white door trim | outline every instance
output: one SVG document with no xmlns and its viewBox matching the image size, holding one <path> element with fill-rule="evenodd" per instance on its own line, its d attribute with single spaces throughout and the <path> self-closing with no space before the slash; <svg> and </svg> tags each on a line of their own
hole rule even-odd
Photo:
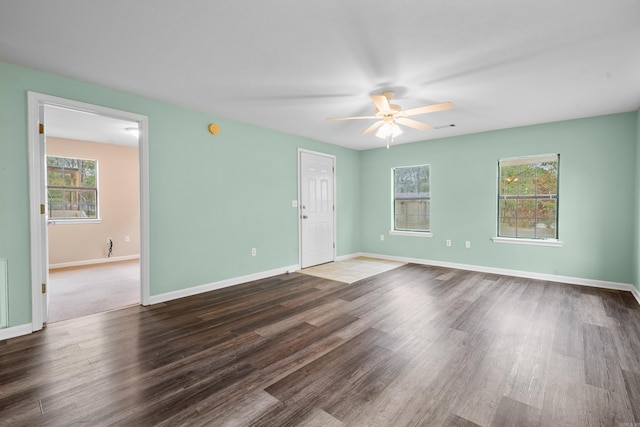
<svg viewBox="0 0 640 427">
<path fill-rule="evenodd" d="M 298 265 L 302 267 L 302 228 L 300 208 L 301 192 L 301 153 L 307 153 L 332 159 L 335 170 L 333 180 L 333 199 L 335 207 L 333 214 L 333 240 L 335 243 L 333 250 L 333 261 L 336 261 L 337 245 L 337 216 L 338 206 L 336 197 L 337 181 L 336 177 L 337 175 L 337 165 L 336 156 L 324 153 L 301 148 L 298 148 L 297 153 L 297 184 L 298 214 L 298 234 L 299 254 Z"/>
<path fill-rule="evenodd" d="M 30 218 L 30 239 L 32 303 L 32 332 L 42 329 L 44 321 L 43 316 L 43 304 L 45 300 L 41 292 L 41 285 L 45 282 L 47 271 L 43 271 L 43 265 L 48 265 L 48 260 L 44 259 L 44 243 L 46 236 L 40 227 L 41 221 L 40 207 L 41 201 L 41 185 L 44 185 L 44 159 L 39 149 L 39 107 L 43 105 L 55 105 L 120 119 L 138 122 L 140 127 L 139 148 L 140 200 L 140 295 L 142 305 L 149 305 L 150 295 L 149 268 L 149 162 L 148 148 L 149 144 L 148 120 L 147 116 L 67 99 L 29 91 L 28 96 L 28 121 Z"/>
</svg>

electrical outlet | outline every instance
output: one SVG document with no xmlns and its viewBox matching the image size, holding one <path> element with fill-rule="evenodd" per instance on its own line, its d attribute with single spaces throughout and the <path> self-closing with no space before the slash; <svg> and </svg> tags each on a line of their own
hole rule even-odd
<svg viewBox="0 0 640 427">
<path fill-rule="evenodd" d="M 446 245 L 447 247 L 451 247 L 451 240 L 449 239 L 446 240 Z"/>
<path fill-rule="evenodd" d="M 382 233 L 380 236 L 380 240 L 383 241 L 385 240 L 385 237 Z"/>
<path fill-rule="evenodd" d="M 471 245 L 470 241 L 465 241 L 465 248 L 469 249 L 471 246 Z"/>
<path fill-rule="evenodd" d="M 130 237 L 131 236 L 127 235 L 125 237 L 125 242 L 130 242 Z"/>
<path fill-rule="evenodd" d="M 110 237 L 107 238 L 107 243 L 108 243 L 112 242 L 112 238 Z"/>
<path fill-rule="evenodd" d="M 257 251 L 256 248 L 252 248 L 251 250 L 251 254 L 252 256 L 256 256 L 257 255 Z"/>
<path fill-rule="evenodd" d="M 298 206 L 298 201 L 296 200 L 292 200 L 291 205 L 293 208 L 297 208 Z"/>
</svg>

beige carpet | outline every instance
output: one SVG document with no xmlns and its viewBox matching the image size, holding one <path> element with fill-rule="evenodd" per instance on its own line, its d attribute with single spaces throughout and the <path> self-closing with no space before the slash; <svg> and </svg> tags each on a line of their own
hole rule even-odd
<svg viewBox="0 0 640 427">
<path fill-rule="evenodd" d="M 139 304 L 140 298 L 139 264 L 138 260 L 50 270 L 48 287 L 49 295 L 49 316 L 48 323 L 52 323 L 115 309 L 134 304 Z"/>
<path fill-rule="evenodd" d="M 298 272 L 309 275 L 347 283 L 352 283 L 357 281 L 383 272 L 388 271 L 406 264 L 403 262 L 393 261 L 364 257 L 359 257 L 351 259 L 324 264 L 299 270 Z"/>
</svg>

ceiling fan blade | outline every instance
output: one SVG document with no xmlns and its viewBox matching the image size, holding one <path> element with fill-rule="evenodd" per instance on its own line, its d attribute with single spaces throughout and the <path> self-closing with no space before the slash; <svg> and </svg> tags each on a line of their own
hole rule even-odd
<svg viewBox="0 0 640 427">
<path fill-rule="evenodd" d="M 406 117 L 416 115 L 429 113 L 442 111 L 452 109 L 454 108 L 454 104 L 450 102 L 441 103 L 426 106 L 405 110 L 403 111 L 401 115 Z"/>
<path fill-rule="evenodd" d="M 326 119 L 328 120 L 347 120 L 366 119 L 375 119 L 378 117 L 374 116 L 358 116 L 354 117 L 345 117 L 331 118 Z"/>
<path fill-rule="evenodd" d="M 400 124 L 416 129 L 420 130 L 424 130 L 428 129 L 432 127 L 431 125 L 407 118 L 397 118 L 395 121 Z"/>
<path fill-rule="evenodd" d="M 389 101 L 386 96 L 380 95 L 371 95 L 371 98 L 379 111 L 382 112 L 386 112 L 391 110 L 390 103 L 389 105 Z"/>
<path fill-rule="evenodd" d="M 381 120 L 376 122 L 368 128 L 362 132 L 362 135 L 365 135 L 371 133 L 381 126 L 381 125 L 385 122 Z"/>
</svg>

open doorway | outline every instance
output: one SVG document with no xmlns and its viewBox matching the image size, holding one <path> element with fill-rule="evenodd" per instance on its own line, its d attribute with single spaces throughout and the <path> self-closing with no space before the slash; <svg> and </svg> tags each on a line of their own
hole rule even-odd
<svg viewBox="0 0 640 427">
<path fill-rule="evenodd" d="M 116 267 L 120 262 L 129 272 L 134 268 L 133 281 L 136 286 L 136 301 L 144 305 L 149 304 L 148 221 L 148 120 L 146 116 L 37 93 L 29 92 L 29 128 L 31 224 L 32 331 L 40 330 L 48 322 L 50 297 L 49 270 L 91 270 L 88 266 L 103 267 Z M 107 160 L 98 161 L 97 155 L 81 150 L 101 150 L 116 149 L 127 144 L 117 143 L 114 132 L 105 132 L 98 120 L 103 120 L 118 128 L 116 133 L 129 138 L 130 151 L 137 153 L 127 168 L 117 164 L 115 174 L 121 180 L 113 185 L 111 191 L 122 192 L 124 186 L 137 188 L 137 192 L 128 208 L 116 201 L 109 202 L 116 213 L 105 216 L 105 206 L 101 206 L 101 193 L 108 192 L 100 183 L 100 164 L 107 165 Z M 115 226 L 117 214 L 130 217 L 126 228 L 99 229 L 99 225 Z M 50 227 L 55 227 L 61 236 L 51 236 L 51 240 L 63 240 L 63 247 L 52 241 L 52 259 L 49 255 Z M 95 173 L 98 169 L 98 177 L 89 177 L 87 188 L 77 188 L 80 174 L 90 175 Z M 102 286 L 100 299 L 104 299 L 106 285 L 95 279 L 89 281 L 94 286 Z M 48 185 L 49 173 L 58 173 L 59 180 L 56 185 Z M 117 161 L 123 162 L 122 152 L 109 155 Z M 76 235 L 67 231 L 85 225 Z M 81 134 L 83 126 L 96 135 Z M 132 178 L 123 172 L 128 169 L 134 169 Z M 138 129 L 139 134 L 135 137 L 128 132 Z M 48 194 L 51 187 L 57 191 L 55 195 Z M 69 176 L 69 183 L 64 180 L 63 176 Z M 83 160 L 88 160 L 88 167 L 83 164 Z M 102 136 L 96 131 L 102 127 Z M 70 181 L 74 175 L 75 185 Z M 51 142 L 51 150 L 46 146 Z"/>
<path fill-rule="evenodd" d="M 53 105 L 45 105 L 46 197 L 49 279 L 48 283 L 49 307 L 47 324 L 140 303 L 139 257 L 140 253 L 139 224 L 139 151 L 138 147 L 139 129 L 137 122 L 130 121 Z"/>
</svg>

